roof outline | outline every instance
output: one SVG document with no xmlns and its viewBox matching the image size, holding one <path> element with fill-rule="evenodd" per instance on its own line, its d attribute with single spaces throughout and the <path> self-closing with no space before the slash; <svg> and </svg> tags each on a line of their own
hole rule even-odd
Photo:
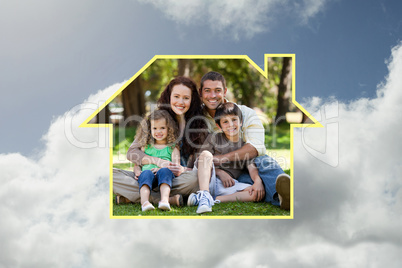
<svg viewBox="0 0 402 268">
<path fill-rule="evenodd" d="M 294 157 L 293 146 L 294 128 L 304 128 L 309 127 L 320 128 L 324 127 L 317 120 L 296 101 L 296 54 L 282 54 L 264 54 L 264 69 L 257 65 L 251 58 L 246 55 L 156 55 L 150 60 L 128 80 L 94 112 L 83 122 L 79 126 L 79 128 L 96 127 L 104 127 L 109 129 L 109 187 L 110 202 L 109 211 L 111 219 L 293 219 L 294 217 L 294 165 L 293 161 Z M 313 123 L 294 123 L 290 124 L 290 168 L 291 186 L 290 193 L 291 199 L 290 216 L 276 216 L 272 215 L 264 216 L 207 216 L 203 215 L 193 216 L 114 216 L 113 213 L 113 124 L 97 123 L 89 123 L 89 121 L 95 117 L 102 110 L 125 89 L 154 62 L 159 59 L 242 59 L 246 60 L 266 79 L 268 79 L 268 57 L 292 57 L 292 103 L 310 119 Z"/>
</svg>

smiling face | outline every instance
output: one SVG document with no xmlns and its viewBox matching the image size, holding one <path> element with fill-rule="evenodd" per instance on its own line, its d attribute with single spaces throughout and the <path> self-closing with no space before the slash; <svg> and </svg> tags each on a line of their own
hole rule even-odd
<svg viewBox="0 0 402 268">
<path fill-rule="evenodd" d="M 187 87 L 182 84 L 178 84 L 180 85 L 175 85 L 172 89 L 170 100 L 171 107 L 173 111 L 176 115 L 183 115 L 189 110 L 191 102 L 191 89 Z"/>
<path fill-rule="evenodd" d="M 224 115 L 220 120 L 220 127 L 227 138 L 232 141 L 237 142 L 239 139 L 239 132 L 242 125 L 240 118 L 236 115 Z"/>
<path fill-rule="evenodd" d="M 212 117 L 215 115 L 215 111 L 218 106 L 223 102 L 226 95 L 227 89 L 223 87 L 222 81 L 215 80 L 217 81 L 207 80 L 205 81 L 204 81 L 202 90 L 201 94 L 201 98 L 207 109 L 209 113 Z"/>
<path fill-rule="evenodd" d="M 166 123 L 166 119 L 162 118 L 164 119 L 152 120 L 150 120 L 151 124 L 151 134 L 154 139 L 156 144 L 166 144 L 167 142 L 168 128 Z"/>
</svg>

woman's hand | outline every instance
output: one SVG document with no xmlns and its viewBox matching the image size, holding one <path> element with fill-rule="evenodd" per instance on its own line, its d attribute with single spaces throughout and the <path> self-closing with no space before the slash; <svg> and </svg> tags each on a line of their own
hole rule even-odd
<svg viewBox="0 0 402 268">
<path fill-rule="evenodd" d="M 159 168 L 152 168 L 151 171 L 155 174 L 161 169 Z"/>
<path fill-rule="evenodd" d="M 171 170 L 176 177 L 181 175 L 185 170 L 185 168 L 179 164 L 177 164 L 170 162 L 168 166 L 166 167 Z"/>
<path fill-rule="evenodd" d="M 141 167 L 137 165 L 135 165 L 134 168 L 134 174 L 135 176 L 134 177 L 137 181 L 138 179 L 138 178 L 140 175 L 142 171 L 141 172 Z"/>
</svg>

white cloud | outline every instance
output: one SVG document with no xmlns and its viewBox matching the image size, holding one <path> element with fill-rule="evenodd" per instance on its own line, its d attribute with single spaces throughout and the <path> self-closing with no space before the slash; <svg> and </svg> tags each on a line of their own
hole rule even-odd
<svg viewBox="0 0 402 268">
<path fill-rule="evenodd" d="M 402 246 L 402 234 L 400 230 L 402 203 L 402 169 L 400 159 L 401 144 L 399 140 L 402 96 L 402 44 L 392 49 L 392 56 L 388 63 L 389 75 L 378 89 L 378 97 L 374 99 L 365 99 L 334 105 L 335 99 L 324 101 L 317 98 L 306 100 L 304 106 L 318 118 L 323 107 L 334 116 L 334 107 L 338 107 L 338 117 L 328 118 L 327 114 L 320 115 L 323 123 L 339 123 L 339 163 L 333 167 L 311 155 L 304 146 L 321 151 L 325 148 L 326 135 L 337 135 L 329 130 L 309 129 L 305 131 L 295 131 L 295 216 L 294 220 L 201 220 L 109 220 L 109 163 L 108 148 L 100 146 L 89 149 L 83 149 L 76 146 L 77 142 L 98 142 L 108 136 L 96 128 L 76 128 L 82 121 L 93 112 L 93 108 L 119 88 L 121 84 L 115 85 L 91 97 L 80 107 L 88 109 L 73 109 L 53 121 L 44 139 L 46 146 L 36 161 L 17 154 L 0 154 L 1 185 L 0 192 L 0 216 L 0 237 L 2 244 L 0 254 L 0 266 L 11 267 L 93 267 L 162 265 L 180 267 L 196 266 L 237 267 L 249 266 L 262 267 L 309 267 L 313 266 L 326 267 L 384 266 L 399 267 L 402 261 L 399 253 Z M 65 133 L 71 121 L 75 141 L 68 140 Z M 334 153 L 327 158 L 338 156 Z"/>
<path fill-rule="evenodd" d="M 250 38 L 257 34 L 268 30 L 272 28 L 276 21 L 284 16 L 288 16 L 291 18 L 298 18 L 300 23 L 306 24 L 309 19 L 315 16 L 324 9 L 325 4 L 328 0 L 305 0 L 300 3 L 296 3 L 291 1 L 269 0 L 234 0 L 213 1 L 197 0 L 190 1 L 182 0 L 139 0 L 140 2 L 149 3 L 162 11 L 169 18 L 178 23 L 188 25 L 208 25 L 213 31 L 221 34 L 230 35 L 236 40 L 242 37 Z"/>
</svg>

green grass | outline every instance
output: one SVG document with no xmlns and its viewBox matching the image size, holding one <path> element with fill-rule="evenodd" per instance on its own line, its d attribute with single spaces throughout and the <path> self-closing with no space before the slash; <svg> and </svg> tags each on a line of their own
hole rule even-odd
<svg viewBox="0 0 402 268">
<path fill-rule="evenodd" d="M 115 155 L 118 151 L 122 154 L 126 154 L 129 147 L 133 141 L 135 136 L 136 131 L 136 127 L 121 127 L 115 126 L 113 130 L 113 152 Z"/>
<path fill-rule="evenodd" d="M 134 203 L 116 205 L 114 200 L 113 209 L 113 216 L 165 216 L 169 217 L 174 216 L 245 216 L 288 216 L 290 215 L 289 211 L 282 210 L 278 207 L 270 204 L 261 202 L 257 203 L 249 202 L 239 202 L 223 203 L 214 205 L 212 212 L 203 214 L 201 215 L 196 213 L 197 207 L 178 207 L 172 206 L 172 210 L 168 212 L 156 209 L 152 211 L 142 212 L 140 204 L 132 204 Z"/>
<path fill-rule="evenodd" d="M 285 122 L 277 126 L 270 125 L 268 126 L 264 126 L 265 130 L 265 143 L 268 150 L 271 149 L 290 149 L 290 124 L 289 124 Z"/>
</svg>

